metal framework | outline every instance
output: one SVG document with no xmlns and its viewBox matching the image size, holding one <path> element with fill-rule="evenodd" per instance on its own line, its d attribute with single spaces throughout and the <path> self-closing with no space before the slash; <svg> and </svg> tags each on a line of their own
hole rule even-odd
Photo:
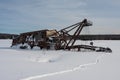
<svg viewBox="0 0 120 80">
<path fill-rule="evenodd" d="M 86 19 L 83 20 L 83 21 L 72 25 L 58 31 L 54 30 L 44 30 L 36 31 L 28 32 L 20 34 L 20 36 L 14 39 L 13 40 L 12 46 L 20 44 L 21 44 L 23 45 L 19 47 L 23 49 L 24 49 L 28 47 L 29 46 L 25 47 L 27 46 L 23 44 L 27 44 L 29 45 L 31 49 L 35 46 L 37 46 L 41 48 L 39 49 L 44 49 L 42 48 L 49 49 L 61 50 L 65 50 L 78 49 L 76 50 L 81 51 L 81 49 L 85 49 L 98 52 L 111 52 L 113 51 L 109 48 L 93 46 L 92 42 L 91 45 L 75 45 L 75 43 L 77 39 L 80 35 L 81 32 L 83 28 L 88 26 L 92 26 L 92 22 L 91 22 Z M 70 32 L 74 32 L 73 33 L 71 36 Z"/>
</svg>

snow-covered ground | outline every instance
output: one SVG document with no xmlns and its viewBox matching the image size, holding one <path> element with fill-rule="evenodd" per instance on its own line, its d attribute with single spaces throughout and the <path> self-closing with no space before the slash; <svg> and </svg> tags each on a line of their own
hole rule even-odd
<svg viewBox="0 0 120 80">
<path fill-rule="evenodd" d="M 93 41 L 94 43 L 94 45 L 100 46 L 109 47 L 111 48 L 113 52 L 112 53 L 94 52 L 85 52 L 65 51 L 59 50 L 61 51 L 47 50 L 40 50 L 36 49 L 32 50 L 28 50 L 14 49 L 10 48 L 11 44 L 11 40 L 0 40 L 0 80 L 120 80 L 120 41 L 111 41 L 113 40 L 105 41 Z M 85 43 L 89 43 L 88 40 L 87 42 L 83 42 Z"/>
</svg>

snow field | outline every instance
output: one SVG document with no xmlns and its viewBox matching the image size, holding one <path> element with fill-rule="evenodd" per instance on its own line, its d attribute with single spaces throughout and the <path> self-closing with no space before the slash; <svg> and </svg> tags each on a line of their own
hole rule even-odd
<svg viewBox="0 0 120 80">
<path fill-rule="evenodd" d="M 0 80 L 74 80 L 74 79 L 78 80 L 82 79 L 83 80 L 120 80 L 119 73 L 120 75 L 120 71 L 119 69 L 120 65 L 119 60 L 120 62 L 120 56 L 119 51 L 120 53 L 119 47 L 120 49 L 120 41 L 111 41 L 113 40 L 107 41 L 93 41 L 95 45 L 107 47 L 107 46 L 111 48 L 113 51 L 113 53 L 106 53 L 88 52 L 79 52 L 69 51 L 65 51 L 59 50 L 61 51 L 47 50 L 40 50 L 36 49 L 32 50 L 28 50 L 14 49 L 10 48 L 11 44 L 11 40 L 0 40 Z M 85 43 L 89 44 L 89 41 L 85 42 Z"/>
</svg>

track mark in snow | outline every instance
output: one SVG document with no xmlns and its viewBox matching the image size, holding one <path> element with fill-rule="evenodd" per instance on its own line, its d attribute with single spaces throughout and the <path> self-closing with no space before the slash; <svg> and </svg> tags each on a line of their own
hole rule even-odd
<svg viewBox="0 0 120 80">
<path fill-rule="evenodd" d="M 98 63 L 99 63 L 100 58 L 104 55 L 100 55 L 102 56 L 97 57 L 96 61 L 92 63 L 85 64 L 81 65 L 78 66 L 73 68 L 73 69 L 66 70 L 57 72 L 49 73 L 41 75 L 29 77 L 24 79 L 20 79 L 23 80 L 33 80 L 42 78 L 52 76 L 61 74 L 75 71 L 80 70 L 86 67 L 97 64 Z"/>
</svg>

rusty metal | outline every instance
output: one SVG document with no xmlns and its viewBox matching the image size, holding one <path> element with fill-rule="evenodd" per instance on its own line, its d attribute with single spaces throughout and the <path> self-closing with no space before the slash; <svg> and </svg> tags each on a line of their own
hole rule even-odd
<svg viewBox="0 0 120 80">
<path fill-rule="evenodd" d="M 17 38 L 13 39 L 12 46 L 15 46 L 21 44 L 23 45 L 19 47 L 22 49 L 28 48 L 28 46 L 32 49 L 33 48 L 36 46 L 37 46 L 41 49 L 49 49 L 62 50 L 60 49 L 64 50 L 68 50 L 77 49 L 77 51 L 81 51 L 81 49 L 85 49 L 98 52 L 111 52 L 113 51 L 109 48 L 99 47 L 91 45 L 75 45 L 75 43 L 77 39 L 80 35 L 81 32 L 84 27 L 88 26 L 92 26 L 92 22 L 91 22 L 86 19 L 83 20 L 83 21 L 72 25 L 58 31 L 54 30 L 44 30 L 34 31 L 30 32 L 22 33 Z M 29 45 L 27 46 L 23 44 L 27 44 Z M 70 32 L 71 32 L 73 31 L 73 32 L 71 35 Z"/>
</svg>

